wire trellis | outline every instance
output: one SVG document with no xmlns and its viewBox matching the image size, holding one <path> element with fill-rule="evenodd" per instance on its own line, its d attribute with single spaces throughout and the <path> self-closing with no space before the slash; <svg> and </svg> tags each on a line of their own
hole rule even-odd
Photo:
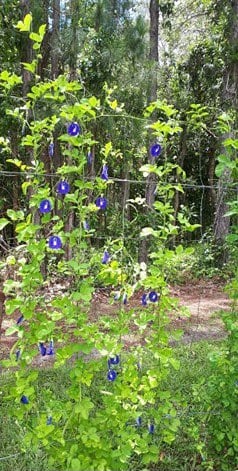
<svg viewBox="0 0 238 471">
<path fill-rule="evenodd" d="M 66 175 L 72 175 L 72 172 L 64 172 L 64 174 L 50 173 L 29 172 L 7 171 L 0 170 L 0 176 L 9 177 L 15 176 L 32 177 L 48 177 L 57 179 L 61 178 Z M 182 188 L 195 189 L 220 189 L 220 186 L 217 184 L 212 185 L 191 183 L 184 183 L 173 181 L 170 183 L 174 185 L 178 185 Z M 127 183 L 142 185 L 150 186 L 150 185 L 154 186 L 154 182 L 149 182 L 144 179 L 143 180 L 137 179 L 113 178 L 110 177 L 108 181 L 110 182 Z M 232 190 L 238 192 L 238 183 L 232 183 L 222 186 L 222 190 Z M 84 182 L 88 182 L 95 181 L 97 177 L 80 177 Z M 159 180 L 159 185 L 161 186 L 168 185 L 168 181 Z"/>
</svg>

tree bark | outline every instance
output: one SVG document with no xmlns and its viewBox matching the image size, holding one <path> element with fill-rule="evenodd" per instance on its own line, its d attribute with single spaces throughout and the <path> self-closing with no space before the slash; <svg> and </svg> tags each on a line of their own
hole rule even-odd
<svg viewBox="0 0 238 471">
<path fill-rule="evenodd" d="M 71 0 L 71 9 L 70 7 L 71 13 L 71 51 L 69 60 L 70 76 L 70 80 L 73 80 L 72 81 L 77 79 L 77 64 L 79 45 L 78 29 L 79 15 L 79 4 L 78 0 Z"/>
<path fill-rule="evenodd" d="M 52 79 L 54 79 L 58 77 L 60 68 L 59 65 L 60 59 L 59 61 L 60 49 L 59 45 L 60 37 L 59 33 L 60 29 L 60 0 L 53 0 L 53 11 L 52 32 L 52 39 L 51 60 L 51 73 Z"/>
</svg>

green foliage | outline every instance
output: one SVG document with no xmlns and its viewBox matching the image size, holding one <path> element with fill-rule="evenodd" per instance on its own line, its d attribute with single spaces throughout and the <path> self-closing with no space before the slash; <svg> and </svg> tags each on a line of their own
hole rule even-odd
<svg viewBox="0 0 238 471">
<path fill-rule="evenodd" d="M 69 470 L 126 470 L 132 456 L 139 455 L 143 466 L 158 461 L 158 448 L 155 444 L 155 436 L 159 437 L 160 443 L 171 444 L 175 438 L 180 423 L 176 415 L 176 400 L 164 386 L 164 382 L 172 370 L 178 371 L 179 365 L 169 344 L 168 326 L 170 321 L 168 315 L 176 304 L 168 295 L 163 264 L 166 254 L 163 250 L 164 244 L 179 230 L 194 230 L 187 219 L 180 212 L 176 226 L 172 209 L 172 200 L 176 191 L 183 191 L 170 179 L 174 172 L 183 174 L 178 165 L 168 164 L 146 168 L 147 173 L 153 172 L 165 180 L 165 185 L 158 189 L 159 198 L 154 207 L 160 221 L 153 234 L 161 249 L 155 253 L 150 267 L 134 265 L 132 259 L 128 265 L 129 254 L 122 239 L 109 239 L 105 248 L 110 247 L 111 259 L 107 264 L 102 263 L 103 247 L 96 250 L 90 246 L 90 237 L 105 216 L 99 211 L 94 202 L 98 196 L 106 195 L 112 182 L 96 178 L 86 179 L 87 151 L 96 144 L 104 163 L 120 154 L 111 140 L 96 141 L 90 127 L 91 121 L 102 117 L 106 107 L 119 114 L 123 111 L 108 89 L 103 105 L 96 97 L 85 97 L 80 84 L 61 76 L 54 80 L 42 82 L 36 77 L 27 95 L 25 109 L 34 111 L 29 120 L 22 114 L 21 118 L 27 131 L 19 140 L 19 145 L 30 157 L 27 167 L 20 159 L 10 159 L 19 169 L 28 171 L 29 179 L 22 184 L 23 193 L 27 198 L 27 212 L 8 209 L 7 216 L 14 226 L 18 243 L 24 254 L 23 258 L 6 261 L 15 265 L 16 278 L 6 280 L 4 291 L 9 297 L 6 303 L 6 314 L 13 317 L 16 312 L 25 319 L 7 329 L 7 336 L 17 332 L 18 339 L 12 350 L 10 359 L 3 362 L 7 368 L 16 368 L 13 382 L 7 398 L 12 404 L 11 412 L 24 430 L 23 447 L 34 450 L 40 447 L 47 453 L 49 466 L 54 469 L 60 466 Z M 39 357 L 39 346 L 48 345 L 54 339 L 56 349 L 55 364 L 56 369 L 70 361 L 73 365 L 69 372 L 70 382 L 63 398 L 57 398 L 57 392 L 49 388 L 40 392 L 40 405 L 36 401 L 36 386 L 38 371 L 28 369 Z M 46 143 L 50 143 L 57 128 L 58 132 L 57 142 L 63 159 L 55 174 L 59 178 L 66 177 L 71 186 L 70 192 L 64 196 L 57 194 L 51 181 L 44 177 L 46 170 L 43 157 Z M 109 317 L 102 313 L 92 320 L 91 303 L 97 282 L 111 288 L 111 302 L 116 290 L 119 300 L 114 302 L 117 315 Z M 165 145 L 180 129 L 175 118 L 176 110 L 165 103 L 156 105 L 167 117 L 165 125 L 161 120 L 153 129 L 155 136 L 163 136 Z M 139 287 L 147 293 L 156 291 L 159 300 L 135 311 L 124 306 Z M 54 276 L 70 279 L 70 286 L 66 294 L 56 294 L 51 297 L 41 295 L 47 284 Z M 146 350 L 139 345 L 124 354 L 124 340 L 132 328 L 145 338 Z M 108 381 L 108 359 L 120 354 L 120 364 L 114 367 L 117 374 L 115 381 Z M 71 121 L 80 123 L 81 131 L 77 137 L 64 132 L 65 125 Z M 47 242 L 53 234 L 61 238 L 63 247 L 58 250 L 51 249 Z M 52 206 L 51 214 L 39 213 L 39 204 L 46 197 Z M 45 28 L 40 28 L 38 34 L 29 33 L 35 44 L 41 44 Z M 39 54 L 31 64 L 24 64 L 25 68 L 35 74 Z M 23 31 L 30 31 L 29 17 L 17 26 Z M 97 399 L 91 397 L 91 390 L 100 385 Z M 90 220 L 94 229 L 85 230 L 84 220 Z M 137 417 L 142 417 L 143 427 L 136 426 Z M 69 224 L 69 214 L 73 214 L 76 224 Z M 155 433 L 148 433 L 149 425 L 155 425 Z M 16 366 L 15 354 L 19 349 L 21 353 Z M 9 223 L 8 219 L 2 218 L 2 227 Z M 52 423 L 47 424 L 47 416 L 52 416 Z M 22 403 L 21 398 L 27 396 L 28 403 Z M 18 120 L 20 115 L 13 113 L 12 118 Z M 148 355 L 149 365 L 143 361 Z M 166 418 L 166 413 L 171 416 L 170 422 Z M 75 443 L 70 442 L 73 434 Z"/>
<path fill-rule="evenodd" d="M 198 342 L 188 347 L 187 345 L 175 347 L 176 358 L 180 361 L 181 368 L 177 371 L 173 369 L 164 382 L 164 388 L 180 401 L 177 407 L 177 412 L 180 422 L 180 426 L 176 435 L 175 441 L 170 444 L 164 443 L 161 447 L 160 437 L 154 437 L 153 441 L 157 449 L 162 448 L 158 454 L 159 464 L 151 465 L 150 468 L 157 467 L 162 471 L 185 471 L 192 468 L 195 462 L 197 471 L 205 469 L 196 445 L 198 440 L 197 428 L 199 424 L 203 425 L 207 415 L 202 403 L 193 394 L 193 387 L 194 383 L 202 381 L 200 392 L 206 392 L 206 383 L 213 371 L 213 365 L 209 360 L 209 356 L 217 354 L 224 348 L 224 343 L 218 342 Z M 24 430 L 14 418 L 11 411 L 11 403 L 7 398 L 13 382 L 12 374 L 8 372 L 2 375 L 0 379 L 0 387 L 3 392 L 0 415 L 4 430 L 0 446 L 1 452 L 1 457 L 10 457 L 0 462 L 0 471 L 10 471 L 14 468 L 29 471 L 40 471 L 43 467 L 48 471 L 50 466 L 46 449 L 42 447 L 40 440 L 33 448 L 27 448 L 23 445 L 24 435 Z M 54 435 L 57 430 L 45 426 L 47 418 L 50 413 L 51 397 L 54 393 L 57 397 L 59 414 L 61 403 L 67 402 L 67 392 L 71 382 L 70 376 L 74 366 L 69 364 L 58 369 L 50 368 L 39 369 L 39 374 L 36 380 L 36 394 L 35 401 L 38 411 L 42 406 L 42 390 L 47 398 L 47 405 L 35 435 L 40 435 L 40 427 L 47 438 L 49 429 Z M 89 390 L 89 401 L 100 406 L 104 383 L 100 370 L 96 375 L 95 380 Z M 142 470 L 146 467 L 141 462 L 140 453 L 134 453 L 127 465 L 128 470 Z M 72 433 L 68 430 L 68 436 L 72 447 L 76 444 Z M 66 468 L 59 464 L 53 468 L 60 471 Z M 168 424 L 175 419 L 169 414 L 166 419 Z M 145 367 L 150 365 L 150 357 L 145 358 Z M 208 436 L 204 424 L 203 429 L 203 435 Z M 216 410 L 216 414 L 222 410 L 221 406 Z M 11 456 L 13 444 L 14 444 L 14 456 Z M 216 466 L 221 469 L 219 461 Z M 89 403 L 85 406 L 87 412 Z"/>
<path fill-rule="evenodd" d="M 238 363 L 238 336 L 237 313 L 238 286 L 237 277 L 237 269 L 235 269 L 234 277 L 232 281 L 228 284 L 226 288 L 231 300 L 231 307 L 229 311 L 220 313 L 227 333 L 227 339 L 223 348 L 218 352 L 211 354 L 210 359 L 213 371 L 209 379 L 206 383 L 206 393 L 201 394 L 200 383 L 195 391 L 197 399 L 204 403 L 207 411 L 206 429 L 209 437 L 209 441 L 201 439 L 199 447 L 202 452 L 207 469 L 213 469 L 217 467 L 217 462 L 221 471 L 226 471 L 237 468 L 238 442 L 237 418 L 236 414 L 237 408 L 238 383 L 237 379 Z M 227 161 L 223 159 L 219 161 L 218 168 L 220 173 L 222 163 L 222 173 L 230 168 L 230 160 Z M 233 216 L 238 214 L 238 209 L 236 204 L 232 201 L 230 205 L 232 209 L 229 213 Z M 224 145 L 234 147 L 235 140 L 229 138 L 229 142 L 225 141 Z M 233 242 L 231 233 L 228 240 Z M 237 158 L 233 161 L 236 167 L 237 162 Z"/>
</svg>

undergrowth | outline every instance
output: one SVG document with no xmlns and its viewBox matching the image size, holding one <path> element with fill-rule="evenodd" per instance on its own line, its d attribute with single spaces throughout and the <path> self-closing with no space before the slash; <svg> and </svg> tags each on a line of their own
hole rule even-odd
<svg viewBox="0 0 238 471">
<path fill-rule="evenodd" d="M 175 440 L 171 445 L 158 446 L 159 451 L 159 464 L 148 467 L 141 464 L 139 455 L 134 455 L 128 465 L 128 470 L 133 471 L 157 470 L 164 471 L 198 471 L 206 469 L 202 464 L 201 456 L 197 448 L 197 444 L 201 438 L 197 436 L 197 425 L 206 434 L 205 426 L 205 413 L 201 402 L 196 401 L 193 394 L 194 386 L 203 380 L 204 393 L 206 389 L 206 382 L 211 374 L 211 365 L 208 357 L 211 352 L 218 351 L 223 343 L 203 341 L 189 346 L 180 346 L 175 349 L 176 358 L 180 360 L 181 368 L 177 371 L 172 370 L 166 381 L 165 387 L 175 399 L 177 404 L 177 413 L 180 420 L 180 427 Z M 0 379 L 1 397 L 0 420 L 1 424 L 0 441 L 0 471 L 10 471 L 14 469 L 28 471 L 35 471 L 48 470 L 48 460 L 44 450 L 40 448 L 33 452 L 24 450 L 23 439 L 26 431 L 9 413 L 9 403 L 6 399 L 12 382 L 12 373 L 8 372 L 3 374 Z M 67 389 L 70 384 L 70 373 L 71 367 L 67 365 L 59 369 L 45 368 L 40 370 L 37 382 L 36 399 L 40 407 L 42 393 L 45 398 L 50 390 L 57 393 L 58 400 L 66 399 Z M 100 407 L 102 382 L 99 375 L 93 381 L 90 392 L 92 400 Z M 155 445 L 160 441 L 160 437 L 155 433 L 152 438 Z M 67 440 L 71 441 L 73 446 L 75 439 L 68 431 Z M 54 470 L 65 471 L 59 462 Z M 9 455 L 12 457 L 3 459 Z"/>
</svg>

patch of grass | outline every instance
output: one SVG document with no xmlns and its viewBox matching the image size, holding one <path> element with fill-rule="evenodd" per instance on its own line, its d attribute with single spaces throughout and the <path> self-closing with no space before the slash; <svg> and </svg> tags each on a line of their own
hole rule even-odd
<svg viewBox="0 0 238 471">
<path fill-rule="evenodd" d="M 205 341 L 197 343 L 176 347 L 176 355 L 182 365 L 179 371 L 172 371 L 167 381 L 166 388 L 170 388 L 171 394 L 181 406 L 178 411 L 181 424 L 178 436 L 172 445 L 163 447 L 160 454 L 160 463 L 150 467 L 151 471 L 196 471 L 204 470 L 200 461 L 199 455 L 196 449 L 196 436 L 195 427 L 198 422 L 202 424 L 205 420 L 205 414 L 201 404 L 197 403 L 193 395 L 193 386 L 203 378 L 205 379 L 204 388 L 212 370 L 208 358 L 209 353 L 221 347 L 221 341 L 212 342 Z M 25 431 L 20 426 L 9 414 L 8 403 L 4 401 L 4 405 L 0 409 L 0 471 L 11 471 L 15 469 L 22 471 L 48 471 L 47 457 L 43 450 L 29 451 L 25 452 L 22 444 Z M 71 369 L 67 366 L 56 370 L 52 368 L 39 371 L 38 388 L 37 394 L 39 403 L 42 390 L 46 391 L 50 389 L 56 393 L 58 399 L 65 399 L 65 390 L 70 381 L 69 373 Z M 5 373 L 0 378 L 1 395 L 5 394 L 11 383 L 11 373 Z M 139 471 L 146 470 L 140 463 L 139 457 L 135 457 L 128 466 L 128 470 Z M 92 388 L 92 395 L 94 403 L 100 403 L 100 397 L 94 384 Z M 157 437 L 155 433 L 154 439 L 156 444 Z M 59 463 L 59 470 L 63 471 Z M 11 457 L 3 459 L 9 455 Z"/>
</svg>

